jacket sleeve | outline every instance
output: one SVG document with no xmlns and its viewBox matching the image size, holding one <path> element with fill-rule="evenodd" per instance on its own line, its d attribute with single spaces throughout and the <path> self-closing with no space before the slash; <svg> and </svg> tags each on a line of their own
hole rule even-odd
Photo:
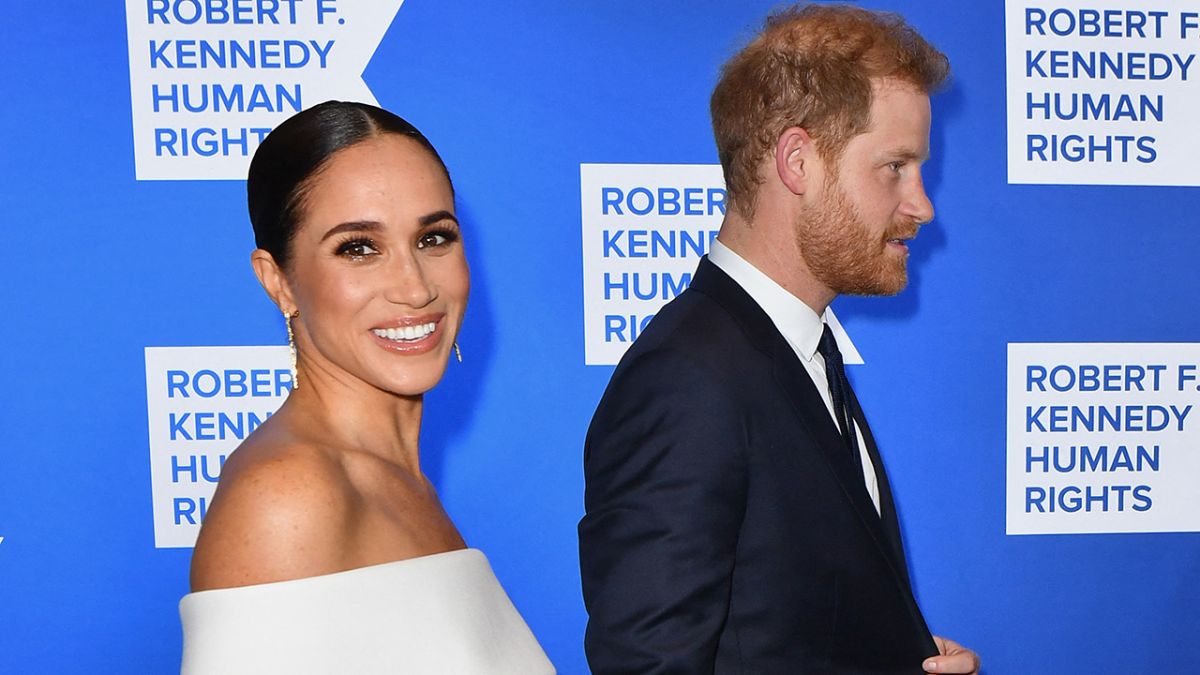
<svg viewBox="0 0 1200 675">
<path fill-rule="evenodd" d="M 703 367 L 661 350 L 647 353 L 618 369 L 595 414 L 584 446 L 585 514 L 579 526 L 581 569 L 584 599 L 589 615 L 584 645 L 590 665 L 596 675 L 611 673 L 712 673 L 719 639 L 727 615 L 735 553 L 746 500 L 746 432 L 735 401 Z"/>
</svg>

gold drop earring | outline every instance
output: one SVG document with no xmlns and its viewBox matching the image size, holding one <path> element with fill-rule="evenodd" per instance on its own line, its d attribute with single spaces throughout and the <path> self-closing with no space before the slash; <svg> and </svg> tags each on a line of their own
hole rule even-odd
<svg viewBox="0 0 1200 675">
<path fill-rule="evenodd" d="M 297 367 L 297 352 L 294 337 L 292 322 L 293 317 L 298 317 L 300 313 L 297 309 L 293 314 L 283 312 L 286 326 L 290 353 L 290 362 L 293 390 L 299 389 L 299 385 Z"/>
</svg>

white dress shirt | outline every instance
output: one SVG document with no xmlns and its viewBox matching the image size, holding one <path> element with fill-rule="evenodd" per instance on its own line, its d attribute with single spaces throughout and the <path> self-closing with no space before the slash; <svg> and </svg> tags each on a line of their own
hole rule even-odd
<svg viewBox="0 0 1200 675">
<path fill-rule="evenodd" d="M 795 352 L 815 385 L 836 425 L 836 419 L 826 373 L 824 358 L 819 355 L 817 350 L 826 320 L 800 299 L 793 295 L 718 240 L 713 240 L 708 256 L 710 261 L 727 274 L 751 297 L 768 316 Z M 865 484 L 877 512 L 880 508 L 876 474 L 860 429 L 854 421 Z"/>
</svg>

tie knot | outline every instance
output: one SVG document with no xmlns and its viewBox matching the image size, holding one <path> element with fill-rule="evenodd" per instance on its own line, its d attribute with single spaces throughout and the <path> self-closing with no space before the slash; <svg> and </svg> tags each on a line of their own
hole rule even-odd
<svg viewBox="0 0 1200 675">
<path fill-rule="evenodd" d="M 824 324 L 823 332 L 818 345 L 818 352 L 828 361 L 832 359 L 840 364 L 842 360 L 839 348 L 831 329 L 828 324 Z"/>
</svg>

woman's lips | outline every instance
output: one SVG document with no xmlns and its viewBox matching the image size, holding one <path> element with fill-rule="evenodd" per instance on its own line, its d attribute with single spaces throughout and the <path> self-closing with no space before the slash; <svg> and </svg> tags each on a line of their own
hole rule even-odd
<svg viewBox="0 0 1200 675">
<path fill-rule="evenodd" d="M 378 344 L 389 350 L 409 354 L 429 351 L 435 347 L 441 339 L 438 329 L 445 315 L 404 317 L 371 329 L 372 334 Z"/>
</svg>

